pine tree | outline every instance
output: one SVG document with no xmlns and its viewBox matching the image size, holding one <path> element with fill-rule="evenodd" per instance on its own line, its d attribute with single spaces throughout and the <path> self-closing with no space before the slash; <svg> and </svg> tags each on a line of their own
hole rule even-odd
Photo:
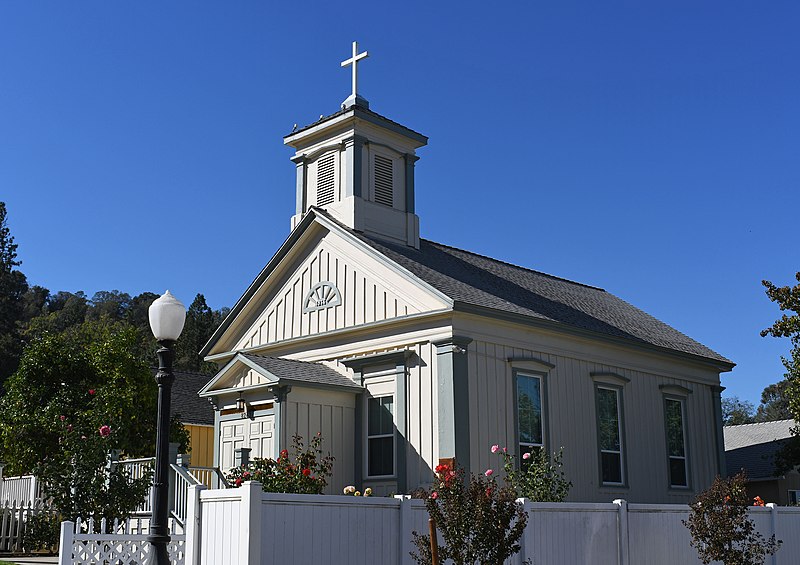
<svg viewBox="0 0 800 565">
<path fill-rule="evenodd" d="M 23 298 L 28 289 L 28 285 L 25 275 L 15 268 L 22 264 L 17 259 L 17 245 L 10 233 L 6 218 L 7 214 L 5 202 L 0 202 L 0 386 L 16 370 L 22 350 L 22 346 L 18 324 L 23 319 L 25 303 Z"/>
</svg>

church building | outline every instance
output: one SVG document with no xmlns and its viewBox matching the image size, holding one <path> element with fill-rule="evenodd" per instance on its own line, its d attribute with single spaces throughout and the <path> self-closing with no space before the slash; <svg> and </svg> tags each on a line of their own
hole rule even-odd
<svg viewBox="0 0 800 565">
<path fill-rule="evenodd" d="M 435 466 L 453 460 L 475 474 L 502 464 L 489 450 L 496 443 L 519 454 L 539 447 L 552 453 L 563 447 L 564 471 L 573 484 L 569 501 L 607 502 L 620 497 L 632 502 L 687 503 L 725 469 L 720 400 L 720 374 L 735 366 L 728 359 L 604 290 L 423 239 L 415 206 L 415 173 L 416 151 L 427 144 L 427 137 L 376 112 L 357 91 L 357 64 L 365 55 L 353 44 L 353 57 L 341 64 L 352 66 L 353 90 L 339 111 L 285 136 L 284 143 L 295 149 L 296 205 L 288 238 L 245 291 L 201 353 L 221 369 L 199 393 L 215 406 L 214 459 L 224 472 L 246 457 L 277 457 L 297 433 L 307 439 L 321 431 L 324 449 L 336 457 L 329 492 L 341 492 L 342 486 L 371 487 L 376 494 L 404 493 L 431 482 Z"/>
</svg>

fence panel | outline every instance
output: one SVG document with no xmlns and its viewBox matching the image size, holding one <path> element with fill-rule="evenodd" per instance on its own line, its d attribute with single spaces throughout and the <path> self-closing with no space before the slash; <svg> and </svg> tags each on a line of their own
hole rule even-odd
<svg viewBox="0 0 800 565">
<path fill-rule="evenodd" d="M 800 522 L 800 507 L 778 507 L 776 510 L 776 538 L 783 541 L 780 549 L 777 553 L 777 565 L 789 565 L 797 563 L 800 552 L 800 529 L 797 527 Z M 768 559 L 766 563 L 770 563 Z"/>
<path fill-rule="evenodd" d="M 619 550 L 618 507 L 614 504 L 538 503 L 525 502 L 525 508 L 528 514 L 528 524 L 524 536 L 524 558 L 532 558 L 534 563 L 590 563 L 594 565 L 618 565 L 620 559 Z"/>
<path fill-rule="evenodd" d="M 240 553 L 247 549 L 240 546 L 239 542 L 243 516 L 245 512 L 241 507 L 241 489 L 216 490 L 202 491 L 200 495 L 202 509 L 201 513 L 200 536 L 202 547 L 200 557 L 200 563 L 204 565 L 218 565 L 244 563 Z M 277 546 L 271 548 L 270 556 L 277 550 L 282 552 L 285 543 L 291 543 L 292 539 L 285 539 Z M 263 532 L 264 537 L 271 536 L 270 532 Z M 258 540 L 258 534 L 254 534 L 253 540 Z"/>
<path fill-rule="evenodd" d="M 19 552 L 32 549 L 23 547 L 23 543 L 26 530 L 32 516 L 44 513 L 55 515 L 55 511 L 48 505 L 42 502 L 19 504 L 11 504 L 7 502 L 0 506 L 0 552 Z"/>
</svg>

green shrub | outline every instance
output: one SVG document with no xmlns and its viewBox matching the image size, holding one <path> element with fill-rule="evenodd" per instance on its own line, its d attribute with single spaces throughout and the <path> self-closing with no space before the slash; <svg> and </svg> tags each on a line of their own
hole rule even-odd
<svg viewBox="0 0 800 565">
<path fill-rule="evenodd" d="M 780 547 L 782 540 L 776 540 L 774 535 L 766 539 L 758 532 L 748 514 L 750 503 L 745 487 L 746 477 L 743 472 L 733 477 L 725 479 L 717 477 L 711 487 L 697 496 L 691 507 L 689 518 L 682 522 L 690 531 L 692 537 L 691 546 L 697 549 L 700 559 L 705 565 L 718 560 L 725 565 L 763 565 L 767 555 L 773 555 Z M 765 504 L 757 496 L 754 501 L 758 507 Z"/>
<path fill-rule="evenodd" d="M 492 453 L 499 453 L 503 459 L 503 467 L 507 481 L 519 496 L 534 502 L 564 502 L 573 484 L 567 480 L 562 468 L 563 448 L 551 458 L 543 448 L 534 448 L 522 455 L 522 460 L 518 466 L 514 456 L 508 453 L 506 448 L 501 449 L 497 444 L 491 447 Z"/>
<path fill-rule="evenodd" d="M 305 448 L 302 436 L 297 435 L 293 436 L 293 447 L 294 457 L 290 458 L 287 450 L 282 450 L 277 460 L 269 458 L 257 458 L 245 465 L 232 469 L 227 475 L 227 481 L 237 488 L 247 481 L 259 481 L 266 492 L 308 494 L 321 494 L 328 483 L 334 459 L 330 454 L 323 456 L 320 447 L 322 440 L 319 432 Z"/>
<path fill-rule="evenodd" d="M 441 564 L 450 559 L 455 565 L 480 564 L 493 565 L 501 563 L 521 550 L 519 542 L 527 524 L 527 516 L 521 504 L 516 502 L 516 493 L 511 487 L 498 485 L 490 468 L 483 476 L 471 476 L 467 484 L 462 469 L 454 469 L 447 465 L 438 465 L 435 470 L 436 474 L 432 491 L 421 489 L 412 494 L 415 498 L 424 498 L 428 513 L 435 521 L 444 545 L 437 544 Z M 415 532 L 411 533 L 417 551 L 410 553 L 415 562 L 426 565 L 432 563 L 430 536 Z"/>
</svg>

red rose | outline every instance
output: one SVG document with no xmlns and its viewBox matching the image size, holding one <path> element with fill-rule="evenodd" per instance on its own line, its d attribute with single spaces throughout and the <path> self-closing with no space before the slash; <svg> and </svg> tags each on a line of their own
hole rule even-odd
<svg viewBox="0 0 800 565">
<path fill-rule="evenodd" d="M 310 469 L 308 468 L 306 468 L 302 470 L 302 474 L 305 476 L 309 476 L 311 473 Z"/>
<path fill-rule="evenodd" d="M 89 395 L 95 395 L 95 389 L 89 389 L 88 391 Z"/>
<path fill-rule="evenodd" d="M 237 478 L 235 482 L 235 485 L 238 487 L 242 485 L 242 480 L 241 478 Z"/>
</svg>

